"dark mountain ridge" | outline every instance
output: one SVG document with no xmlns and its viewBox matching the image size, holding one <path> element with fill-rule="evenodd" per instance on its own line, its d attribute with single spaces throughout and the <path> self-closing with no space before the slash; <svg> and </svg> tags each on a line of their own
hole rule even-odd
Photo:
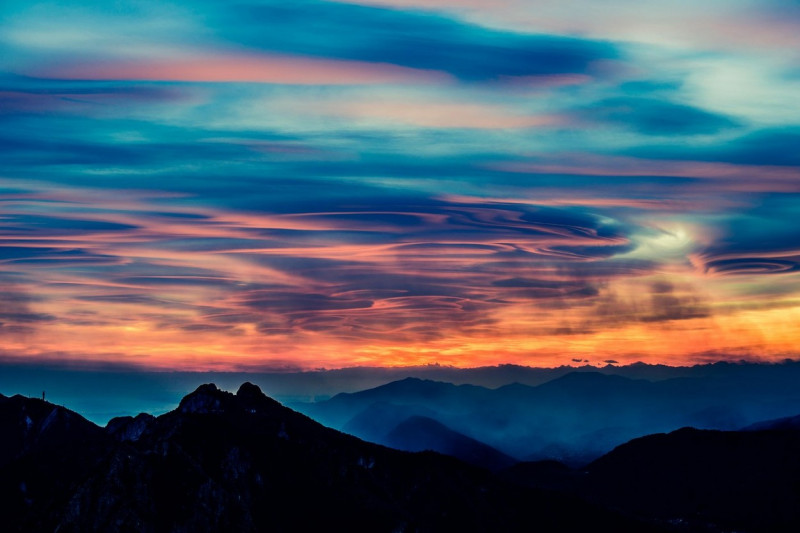
<svg viewBox="0 0 800 533">
<path fill-rule="evenodd" d="M 778 429 L 743 431 L 698 430 L 693 428 L 683 428 L 667 434 L 650 435 L 627 442 L 582 469 L 572 469 L 555 462 L 519 463 L 500 473 L 504 479 L 532 487 L 545 488 L 575 494 L 611 509 L 674 526 L 680 531 L 705 532 L 797 532 L 800 528 L 800 429 Z"/>
<path fill-rule="evenodd" d="M 63 504 L 66 495 L 74 484 L 84 475 L 86 466 L 105 450 L 110 441 L 103 429 L 86 420 L 76 413 L 45 401 L 16 395 L 9 398 L 0 396 L 0 505 L 3 509 L 3 531 L 24 531 L 29 529 L 31 519 L 51 506 Z"/>
<path fill-rule="evenodd" d="M 357 531 L 584 531 L 793 532 L 800 529 L 800 430 L 769 420 L 768 429 L 739 431 L 685 429 L 633 439 L 581 469 L 574 469 L 554 461 L 515 464 L 495 476 L 488 471 L 436 453 L 407 453 L 368 443 L 321 425 L 265 396 L 258 387 L 247 383 L 235 395 L 205 384 L 183 399 L 177 409 L 158 417 L 147 415 L 117 418 L 102 429 L 66 409 L 38 399 L 0 396 L 0 510 L 3 516 L 3 531 L 122 532 L 300 531 L 326 529 Z M 452 437 L 450 430 L 432 420 L 412 418 L 398 425 L 402 429 Z"/>
<path fill-rule="evenodd" d="M 235 395 L 205 384 L 183 399 L 177 409 L 156 418 L 147 415 L 112 420 L 104 430 L 67 410 L 40 400 L 18 397 L 0 399 L 0 427 L 3 457 L 0 469 L 0 506 L 6 531 L 112 532 L 301 531 L 325 529 L 356 531 L 443 531 L 583 530 L 595 526 L 617 531 L 641 531 L 649 527 L 588 504 L 575 497 L 509 485 L 495 478 L 487 471 L 435 453 L 407 453 L 372 444 L 325 427 L 263 395 L 257 386 L 245 383 Z"/>
</svg>

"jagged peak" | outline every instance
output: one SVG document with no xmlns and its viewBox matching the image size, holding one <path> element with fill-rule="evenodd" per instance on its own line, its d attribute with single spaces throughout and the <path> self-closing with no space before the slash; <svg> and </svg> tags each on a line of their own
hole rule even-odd
<svg viewBox="0 0 800 533">
<path fill-rule="evenodd" d="M 236 394 L 237 397 L 244 398 L 257 398 L 266 397 L 260 387 L 250 382 L 244 382 L 239 388 Z"/>
<path fill-rule="evenodd" d="M 230 395 L 230 393 L 226 393 L 218 389 L 216 385 L 211 383 L 201 385 L 193 392 L 183 398 L 180 403 L 179 408 L 180 412 L 187 413 L 203 413 L 216 412 L 222 410 L 222 402 L 225 395 Z"/>
<path fill-rule="evenodd" d="M 260 387 L 250 382 L 245 382 L 239 388 L 236 394 L 236 398 L 245 409 L 251 412 L 262 412 L 266 409 L 273 409 L 277 407 L 284 408 L 281 404 L 264 393 Z"/>
<path fill-rule="evenodd" d="M 240 409 L 252 410 L 262 408 L 267 405 L 280 405 L 278 402 L 264 394 L 258 386 L 249 382 L 245 382 L 239 388 L 235 396 L 230 392 L 218 389 L 213 383 L 201 385 L 195 391 L 183 398 L 179 406 L 179 411 L 183 413 L 209 413 Z"/>
<path fill-rule="evenodd" d="M 202 393 L 210 393 L 219 392 L 220 389 L 213 383 L 201 384 L 196 390 L 195 390 L 193 394 Z"/>
</svg>

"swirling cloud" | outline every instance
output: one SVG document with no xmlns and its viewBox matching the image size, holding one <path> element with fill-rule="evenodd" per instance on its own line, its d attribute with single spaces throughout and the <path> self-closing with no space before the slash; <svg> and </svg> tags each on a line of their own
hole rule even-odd
<svg viewBox="0 0 800 533">
<path fill-rule="evenodd" d="M 233 368 L 291 364 L 296 367 L 441 363 L 469 366 L 490 363 L 560 364 L 583 359 L 680 363 L 723 353 L 783 357 L 796 348 L 800 289 L 797 220 L 800 177 L 797 95 L 796 12 L 775 2 L 712 2 L 701 7 L 612 2 L 600 12 L 547 1 L 533 9 L 523 2 L 320 1 L 215 3 L 177 2 L 6 2 L 0 8 L 4 25 L 0 88 L 0 315 L 4 357 L 91 359 L 172 368 Z"/>
</svg>

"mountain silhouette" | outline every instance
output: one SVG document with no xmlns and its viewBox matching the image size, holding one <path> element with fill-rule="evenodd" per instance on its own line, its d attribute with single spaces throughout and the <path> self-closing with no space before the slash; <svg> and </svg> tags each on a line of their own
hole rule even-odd
<svg viewBox="0 0 800 533">
<path fill-rule="evenodd" d="M 686 425 L 732 430 L 762 420 L 787 416 L 800 412 L 797 395 L 792 400 L 790 391 L 800 380 L 800 361 L 787 360 L 778 363 L 726 362 L 678 367 L 653 364 L 563 366 L 552 368 L 540 368 L 506 364 L 474 368 L 428 365 L 412 367 L 358 367 L 324 370 L 253 372 L 154 372 L 121 364 L 87 365 L 76 366 L 62 362 L 37 363 L 0 361 L 0 391 L 30 395 L 46 389 L 51 400 L 55 399 L 98 424 L 104 425 L 113 417 L 136 414 L 142 411 L 157 414 L 165 413 L 201 384 L 213 381 L 226 390 L 235 390 L 244 381 L 253 382 L 282 403 L 306 412 L 301 402 L 321 402 L 339 393 L 363 391 L 410 377 L 459 384 L 467 383 L 493 389 L 516 382 L 528 386 L 537 386 L 571 373 L 593 372 L 655 382 L 678 378 L 690 378 L 708 385 L 707 393 L 727 383 L 727 397 L 741 400 L 744 394 L 755 404 L 753 413 L 750 405 L 719 403 L 704 415 L 723 415 L 717 421 L 725 424 L 705 425 L 702 418 L 662 429 L 669 430 Z M 530 450 L 521 450 L 521 457 L 530 454 Z"/>
<path fill-rule="evenodd" d="M 744 430 L 764 430 L 768 429 L 785 430 L 800 430 L 800 415 L 786 417 L 758 422 L 745 427 Z"/>
<path fill-rule="evenodd" d="M 594 528 L 617 531 L 650 531 L 650 527 L 570 496 L 508 484 L 484 470 L 436 453 L 407 453 L 372 444 L 323 426 L 265 396 L 257 386 L 245 382 L 234 395 L 207 383 L 184 398 L 176 409 L 158 417 L 143 416 L 114 419 L 102 429 L 69 410 L 42 401 L 22 397 L 0 398 L 0 497 L 4 531 L 114 532 L 309 531 L 317 530 L 356 531 L 576 531 Z"/>
<path fill-rule="evenodd" d="M 337 428 L 343 426 L 357 413 L 367 407 L 380 403 L 389 403 L 395 405 L 414 406 L 420 409 L 434 408 L 451 412 L 468 412 L 479 406 L 484 400 L 492 395 L 492 390 L 483 387 L 472 385 L 456 385 L 448 383 L 410 377 L 374 388 L 354 393 L 341 393 L 324 402 L 305 405 L 306 411 L 316 419 L 323 419 L 325 424 Z"/>
<path fill-rule="evenodd" d="M 764 531 L 800 531 L 800 430 L 717 431 L 686 428 L 664 435 L 652 435 L 626 443 L 587 467 L 586 493 L 595 501 L 643 516 L 671 519 L 678 517 L 686 523 L 701 525 L 713 525 L 723 530 Z"/>
<path fill-rule="evenodd" d="M 751 532 L 797 532 L 800 527 L 800 429 L 777 429 L 744 431 L 724 431 L 684 428 L 665 434 L 649 435 L 624 444 L 583 468 L 573 469 L 555 462 L 519 463 L 501 472 L 499 477 L 525 486 L 550 489 L 582 497 L 599 505 L 636 517 L 646 518 L 679 531 L 716 532 L 730 531 Z"/>
<path fill-rule="evenodd" d="M 569 373 L 537 386 L 514 383 L 493 389 L 410 378 L 356 393 L 340 394 L 326 401 L 294 406 L 324 424 L 368 440 L 379 441 L 393 426 L 412 415 L 431 418 L 455 431 L 492 447 L 509 456 L 530 461 L 554 459 L 580 467 L 634 438 L 688 426 L 704 429 L 735 430 L 763 420 L 787 416 L 800 411 L 799 365 L 719 365 L 702 366 L 696 375 L 650 381 L 601 372 L 584 371 Z"/>
<path fill-rule="evenodd" d="M 110 440 L 103 430 L 74 412 L 39 399 L 33 399 L 16 395 L 9 398 L 0 395 L 0 506 L 3 510 L 2 517 L 2 529 L 8 531 L 25 531 L 31 528 L 31 519 L 37 518 L 46 505 L 63 504 L 67 495 L 73 486 L 82 479 L 86 470 L 107 447 Z"/>
<path fill-rule="evenodd" d="M 420 406 L 397 405 L 385 402 L 376 402 L 355 416 L 344 425 L 343 432 L 357 436 L 362 439 L 371 442 L 388 445 L 385 441 L 386 436 L 407 419 L 417 416 L 438 420 L 441 414 Z"/>
<path fill-rule="evenodd" d="M 509 467 L 518 461 L 481 442 L 454 431 L 435 420 L 421 416 L 413 416 L 400 423 L 384 437 L 381 443 L 396 449 L 411 451 L 420 451 L 431 450 L 455 457 L 469 463 L 494 471 Z"/>
</svg>

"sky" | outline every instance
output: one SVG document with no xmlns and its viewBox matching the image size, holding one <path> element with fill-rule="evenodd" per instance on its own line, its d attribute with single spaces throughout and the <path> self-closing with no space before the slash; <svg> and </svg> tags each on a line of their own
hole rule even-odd
<svg viewBox="0 0 800 533">
<path fill-rule="evenodd" d="M 800 1 L 782 0 L 631 1 L 477 0 L 113 1 L 47 2 L 4 0 L 0 13 L 0 361 L 136 366 L 149 369 L 224 370 L 442 364 L 468 367 L 506 363 L 536 366 L 637 361 L 678 365 L 736 358 L 775 361 L 796 355 L 800 329 Z"/>
</svg>

